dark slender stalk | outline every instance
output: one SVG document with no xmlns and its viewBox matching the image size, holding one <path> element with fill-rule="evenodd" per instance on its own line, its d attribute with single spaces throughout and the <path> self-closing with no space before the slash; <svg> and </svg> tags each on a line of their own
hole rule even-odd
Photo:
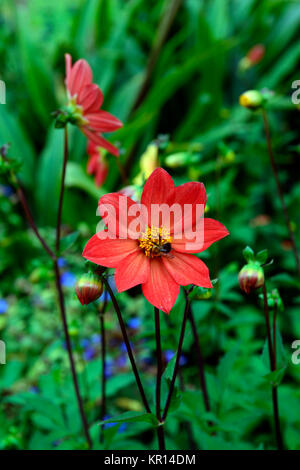
<svg viewBox="0 0 300 470">
<path fill-rule="evenodd" d="M 67 162 L 68 158 L 68 137 L 67 124 L 64 129 L 64 150 L 63 167 L 62 172 L 61 185 L 59 201 L 57 220 L 56 233 L 56 250 L 57 254 L 58 254 L 60 246 L 60 241 L 61 223 L 62 213 L 65 184 L 65 179 Z"/>
<path fill-rule="evenodd" d="M 270 161 L 277 188 L 278 195 L 280 200 L 286 223 L 295 258 L 297 268 L 299 277 L 300 277 L 300 260 L 291 223 L 287 208 L 284 199 L 284 195 L 279 178 L 272 147 L 271 141 L 269 124 L 267 115 L 266 111 L 262 108 L 262 113 L 264 124 L 265 133 L 268 151 Z"/>
<path fill-rule="evenodd" d="M 165 444 L 163 423 L 161 417 L 161 388 L 162 366 L 162 353 L 161 346 L 160 329 L 160 325 L 159 310 L 154 306 L 155 322 L 156 349 L 157 361 L 157 368 L 156 391 L 156 415 L 159 422 L 159 426 L 157 428 L 157 433 L 159 446 L 159 450 L 165 450 Z"/>
<path fill-rule="evenodd" d="M 267 331 L 268 345 L 271 372 L 276 370 L 276 350 L 272 347 L 271 331 L 269 315 L 269 310 L 268 306 L 267 293 L 265 285 L 263 285 L 262 290 L 263 290 L 264 304 L 264 308 L 266 324 Z M 283 450 L 283 443 L 280 425 L 279 413 L 278 400 L 277 386 L 275 384 L 272 388 L 272 399 L 274 420 L 276 437 L 277 445 L 278 450 Z"/>
<path fill-rule="evenodd" d="M 27 202 L 25 194 L 19 182 L 18 181 L 17 193 L 20 201 L 22 205 L 27 219 L 38 240 L 39 240 L 44 249 L 50 257 L 54 260 L 56 259 L 56 256 L 40 234 L 38 229 L 35 223 Z"/>
<path fill-rule="evenodd" d="M 56 255 L 51 249 L 43 238 L 40 234 L 38 229 L 35 223 L 26 198 L 25 193 L 23 189 L 20 181 L 16 174 L 12 170 L 10 173 L 13 185 L 15 186 L 18 196 L 23 208 L 27 220 L 30 226 L 46 252 L 53 260 L 56 259 Z M 2 156 L 4 160 L 8 161 L 5 150 L 2 146 L 0 150 Z"/>
<path fill-rule="evenodd" d="M 119 323 L 127 350 L 127 351 L 131 364 L 135 377 L 140 394 L 145 408 L 148 413 L 151 413 L 151 411 L 144 391 L 134 358 L 132 350 L 126 330 L 126 328 L 122 316 L 118 303 L 110 286 L 106 278 L 103 276 L 103 281 L 110 296 L 115 310 L 118 318 Z"/>
<path fill-rule="evenodd" d="M 77 376 L 76 371 L 75 363 L 72 351 L 72 347 L 67 324 L 67 320 L 64 300 L 64 296 L 61 284 L 60 272 L 57 260 L 59 254 L 60 242 L 60 233 L 63 202 L 65 183 L 66 168 L 68 157 L 68 137 L 67 126 L 64 127 L 64 151 L 63 166 L 58 211 L 56 231 L 56 258 L 54 261 L 54 268 L 56 279 L 56 283 L 59 301 L 61 315 L 66 343 L 70 365 L 73 383 L 75 391 L 78 406 L 80 414 L 85 436 L 87 440 L 89 448 L 93 447 L 89 432 L 89 427 L 85 413 Z"/>
<path fill-rule="evenodd" d="M 74 359 L 72 353 L 71 342 L 68 330 L 64 300 L 64 295 L 62 289 L 59 269 L 57 259 L 57 255 L 51 249 L 40 234 L 32 215 L 24 192 L 21 183 L 16 175 L 11 171 L 13 182 L 16 186 L 18 195 L 28 221 L 37 238 L 40 242 L 46 252 L 51 257 L 53 263 L 56 281 L 56 286 L 58 294 L 59 304 L 65 338 L 70 364 L 71 371 L 75 392 L 83 426 L 85 435 L 90 449 L 92 446 L 92 442 L 89 433 L 88 423 L 85 415 L 76 372 Z M 68 153 L 67 136 L 67 131 L 65 130 L 64 168 L 63 173 L 62 186 L 64 186 L 65 171 Z M 63 197 L 63 187 L 61 190 L 60 202 L 59 206 L 61 212 Z M 60 231 L 57 226 L 57 246 L 59 250 L 59 243 Z M 5 155 L 1 152 L 2 155 L 5 159 Z M 60 217 L 58 219 L 60 222 Z"/>
<path fill-rule="evenodd" d="M 197 329 L 194 317 L 192 312 L 191 305 L 189 308 L 189 318 L 191 325 L 193 335 L 197 354 L 197 361 L 199 377 L 202 391 L 205 408 L 208 413 L 210 410 L 210 404 L 207 386 L 205 376 L 204 366 L 204 362 L 201 349 L 200 344 L 199 338 L 197 333 Z"/>
<path fill-rule="evenodd" d="M 92 442 L 89 433 L 89 429 L 88 424 L 85 413 L 79 387 L 76 371 L 74 358 L 73 358 L 71 342 L 68 330 L 64 299 L 60 278 L 60 274 L 58 265 L 56 260 L 53 261 L 56 280 L 56 284 L 62 321 L 67 350 L 69 359 L 72 377 L 74 387 L 80 414 L 84 430 L 84 433 L 90 449 L 92 446 Z"/>
<path fill-rule="evenodd" d="M 188 316 L 189 310 L 190 301 L 188 297 L 188 295 L 186 295 L 186 302 L 184 314 L 181 329 L 179 341 L 177 351 L 176 359 L 172 378 L 166 403 L 162 417 L 162 422 L 166 419 L 171 401 L 172 396 L 177 375 L 179 367 L 180 358 L 182 350 L 186 324 Z"/>
<path fill-rule="evenodd" d="M 101 387 L 102 398 L 101 403 L 101 420 L 102 422 L 105 418 L 106 412 L 106 341 L 104 321 L 104 313 L 100 313 L 99 316 L 100 321 L 101 341 L 101 352 L 102 364 Z M 103 425 L 100 430 L 100 442 L 103 442 Z"/>
</svg>

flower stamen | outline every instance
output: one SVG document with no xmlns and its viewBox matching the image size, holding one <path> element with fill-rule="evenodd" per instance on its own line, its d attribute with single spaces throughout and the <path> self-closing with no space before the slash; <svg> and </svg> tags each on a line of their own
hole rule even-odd
<svg viewBox="0 0 300 470">
<path fill-rule="evenodd" d="M 146 256 L 152 258 L 160 256 L 164 251 L 162 248 L 163 246 L 172 242 L 172 238 L 170 234 L 169 230 L 162 226 L 159 228 L 152 225 L 151 228 L 149 227 L 142 233 L 139 239 L 139 246 L 144 252 Z"/>
</svg>

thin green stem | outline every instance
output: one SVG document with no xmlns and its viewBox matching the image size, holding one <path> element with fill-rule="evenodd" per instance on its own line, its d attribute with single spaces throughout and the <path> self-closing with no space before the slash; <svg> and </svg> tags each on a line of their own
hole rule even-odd
<svg viewBox="0 0 300 470">
<path fill-rule="evenodd" d="M 197 360 L 198 370 L 201 388 L 202 390 L 204 403 L 206 411 L 209 412 L 210 410 L 210 403 L 208 391 L 206 381 L 204 367 L 204 362 L 201 349 L 199 338 L 197 333 L 197 329 L 195 320 L 192 312 L 191 305 L 189 308 L 189 318 L 191 325 L 193 335 L 197 354 Z"/>
<path fill-rule="evenodd" d="M 267 294 L 265 283 L 262 287 L 263 292 L 264 304 L 264 309 L 266 324 L 268 344 L 269 355 L 270 363 L 270 368 L 272 372 L 276 370 L 276 352 L 272 345 L 271 332 Z M 274 420 L 277 445 L 278 450 L 283 450 L 284 447 L 282 437 L 280 425 L 277 386 L 273 384 L 272 389 L 272 399 Z"/>
<path fill-rule="evenodd" d="M 163 423 L 161 417 L 161 388 L 162 366 L 162 355 L 161 344 L 160 325 L 159 310 L 154 306 L 155 326 L 156 345 L 157 365 L 156 392 L 156 414 L 159 424 L 157 428 L 157 433 L 159 446 L 159 450 L 165 450 L 165 443 Z"/>
<path fill-rule="evenodd" d="M 181 329 L 179 341 L 177 351 L 173 374 L 166 403 L 162 417 L 162 421 L 164 422 L 167 416 L 174 388 L 177 375 L 179 369 L 179 365 L 182 349 L 185 331 L 187 320 L 188 318 L 190 301 L 187 293 L 186 296 L 186 302 L 184 314 Z"/>
<path fill-rule="evenodd" d="M 105 418 L 106 412 L 106 340 L 104 320 L 104 313 L 100 313 L 99 316 L 100 323 L 101 341 L 101 354 L 102 364 L 101 385 L 101 420 L 102 422 Z M 103 427 L 102 425 L 100 432 L 100 442 L 103 442 Z"/>
<path fill-rule="evenodd" d="M 63 202 L 65 185 L 65 181 L 66 169 L 68 158 L 68 137 L 67 124 L 64 129 L 64 152 L 63 165 L 61 182 L 61 186 L 59 200 L 58 212 L 57 216 L 56 237 L 56 248 L 57 256 L 59 251 L 60 245 L 60 240 L 61 224 L 62 214 Z"/>
<path fill-rule="evenodd" d="M 144 390 L 138 371 L 130 343 L 120 309 L 118 303 L 110 286 L 106 278 L 103 275 L 103 281 L 110 296 L 115 310 L 116 312 L 123 337 L 131 364 L 138 388 L 145 408 L 148 413 L 152 413 L 151 412 Z"/>
<path fill-rule="evenodd" d="M 80 414 L 85 436 L 90 449 L 92 447 L 92 443 L 89 432 L 89 428 L 87 420 L 84 409 L 77 376 L 76 372 L 75 363 L 72 351 L 72 346 L 67 324 L 67 320 L 65 308 L 64 296 L 61 284 L 60 274 L 58 265 L 57 260 L 53 260 L 56 282 L 56 286 L 58 294 L 59 303 L 64 333 L 67 350 L 69 359 L 73 383 L 77 401 Z"/>
<path fill-rule="evenodd" d="M 278 194 L 284 215 L 286 224 L 288 231 L 293 250 L 299 277 L 300 277 L 300 260 L 293 231 L 291 222 L 287 208 L 285 203 L 283 190 L 279 179 L 278 172 L 273 152 L 271 140 L 269 123 L 266 111 L 262 108 L 262 113 L 267 146 L 270 161 L 272 170 L 275 180 Z"/>
</svg>

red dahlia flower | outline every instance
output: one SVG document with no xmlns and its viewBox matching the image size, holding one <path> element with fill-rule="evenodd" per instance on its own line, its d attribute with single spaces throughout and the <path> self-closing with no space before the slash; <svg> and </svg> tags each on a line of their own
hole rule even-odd
<svg viewBox="0 0 300 470">
<path fill-rule="evenodd" d="M 66 67 L 66 77 L 65 82 L 69 100 L 68 107 L 75 123 L 79 126 L 83 133 L 93 142 L 97 145 L 106 149 L 115 156 L 119 155 L 118 149 L 110 143 L 102 136 L 102 132 L 112 132 L 123 126 L 119 120 L 109 113 L 100 109 L 103 102 L 103 93 L 97 85 L 92 83 L 92 72 L 88 63 L 83 59 L 78 60 L 72 67 L 72 59 L 69 53 L 65 55 Z"/>
<path fill-rule="evenodd" d="M 108 170 L 108 166 L 104 156 L 100 148 L 95 144 L 91 141 L 89 141 L 87 147 L 87 152 L 89 156 L 87 167 L 87 173 L 95 175 L 95 182 L 96 186 L 100 187 L 105 181 L 107 176 Z"/>
<path fill-rule="evenodd" d="M 195 182 L 187 183 L 175 188 L 172 178 L 165 170 L 158 168 L 149 177 L 144 187 L 139 207 L 147 209 L 147 219 L 143 223 L 144 229 L 135 233 L 132 229 L 132 223 L 136 218 L 133 214 L 136 203 L 124 195 L 114 193 L 103 196 L 99 201 L 99 208 L 103 219 L 108 228 L 94 235 L 88 242 L 83 252 L 83 256 L 92 262 L 106 267 L 115 268 L 115 281 L 117 289 L 120 293 L 141 283 L 144 296 L 151 304 L 165 312 L 169 313 L 177 298 L 181 286 L 192 284 L 208 288 L 212 287 L 207 266 L 201 260 L 191 254 L 203 251 L 216 241 L 228 235 L 227 229 L 219 222 L 212 219 L 202 218 L 202 241 L 198 240 L 195 234 L 195 229 L 199 215 L 194 209 L 198 206 L 202 207 L 201 218 L 206 204 L 206 192 L 203 184 Z M 171 221 L 168 228 L 160 217 L 158 225 L 153 226 L 157 213 L 152 209 L 157 205 L 164 205 L 171 206 L 176 203 L 182 210 L 184 215 L 180 219 L 175 217 Z M 115 222 L 109 208 L 114 207 L 117 225 L 115 235 L 111 232 L 109 227 Z M 185 212 L 185 206 L 193 209 Z M 127 238 L 123 237 L 125 228 Z M 185 229 L 182 234 L 182 225 Z"/>
</svg>

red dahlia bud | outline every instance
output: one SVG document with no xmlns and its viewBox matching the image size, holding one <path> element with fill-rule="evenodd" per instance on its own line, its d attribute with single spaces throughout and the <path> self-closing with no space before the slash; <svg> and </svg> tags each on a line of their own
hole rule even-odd
<svg viewBox="0 0 300 470">
<path fill-rule="evenodd" d="M 260 62 L 263 58 L 265 54 L 265 46 L 262 44 L 257 44 L 248 51 L 247 57 L 250 61 L 252 65 L 254 65 Z"/>
<path fill-rule="evenodd" d="M 88 273 L 83 275 L 76 284 L 75 289 L 77 296 L 82 305 L 86 305 L 94 301 L 100 297 L 103 291 L 103 287 L 101 279 L 98 275 L 92 273 Z"/>
<path fill-rule="evenodd" d="M 240 272 L 238 277 L 240 286 L 242 290 L 248 294 L 253 290 L 257 289 L 264 285 L 264 272 L 262 267 L 257 264 L 253 263 L 252 264 L 248 264 L 243 267 Z"/>
</svg>

